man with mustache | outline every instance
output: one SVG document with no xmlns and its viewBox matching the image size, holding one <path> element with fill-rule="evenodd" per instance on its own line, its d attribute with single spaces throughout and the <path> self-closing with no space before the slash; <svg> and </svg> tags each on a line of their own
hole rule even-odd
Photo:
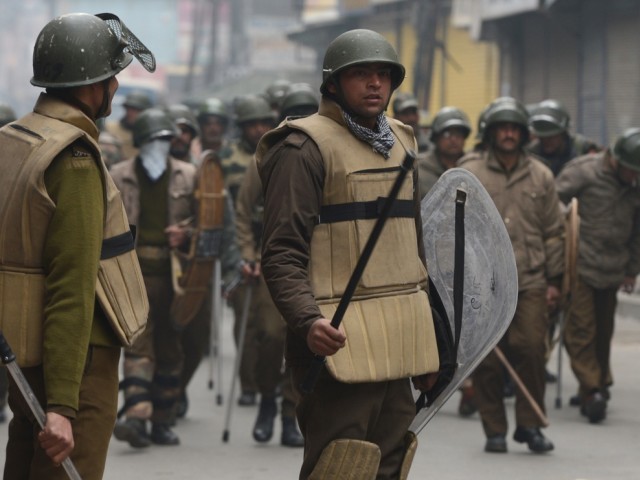
<svg viewBox="0 0 640 480">
<path fill-rule="evenodd" d="M 562 234 L 564 230 L 563 219 L 552 173 L 541 161 L 526 153 L 524 148 L 529 136 L 527 111 L 517 100 L 506 96 L 494 103 L 487 112 L 483 141 L 488 147 L 485 151 L 464 156 L 458 164 L 475 174 L 487 189 L 504 221 L 514 249 L 518 274 L 518 304 L 512 323 L 499 344 L 536 402 L 544 409 L 546 341 L 549 321 L 548 306 L 555 306 L 560 296 L 559 288 L 564 266 Z M 503 398 L 504 378 L 502 366 L 496 354 L 491 352 L 472 374 L 476 401 L 486 437 L 485 452 L 506 453 L 507 418 Z M 532 452 L 541 453 L 553 450 L 554 446 L 541 432 L 542 423 L 522 393 L 516 391 L 516 428 L 513 437 L 516 442 L 526 443 Z"/>
</svg>

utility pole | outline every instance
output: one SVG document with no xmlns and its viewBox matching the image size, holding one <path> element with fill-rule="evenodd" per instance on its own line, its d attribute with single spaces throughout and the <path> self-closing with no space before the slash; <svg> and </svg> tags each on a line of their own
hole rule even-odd
<svg viewBox="0 0 640 480">
<path fill-rule="evenodd" d="M 415 62 L 414 93 L 420 105 L 425 108 L 429 108 L 430 100 L 433 70 L 433 63 L 435 51 L 437 45 L 436 36 L 436 32 L 439 22 L 442 8 L 443 0 L 418 0 L 417 25 L 418 48 Z"/>
</svg>

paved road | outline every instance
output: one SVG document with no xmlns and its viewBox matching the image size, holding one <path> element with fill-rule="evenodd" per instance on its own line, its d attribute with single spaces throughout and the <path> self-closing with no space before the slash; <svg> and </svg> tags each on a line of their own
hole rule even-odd
<svg viewBox="0 0 640 480">
<path fill-rule="evenodd" d="M 483 452 L 484 438 L 477 415 L 469 419 L 458 418 L 456 411 L 458 396 L 454 396 L 421 434 L 419 447 L 409 479 L 474 480 L 514 479 L 521 480 L 640 480 L 640 385 L 637 378 L 640 365 L 640 313 L 634 317 L 618 317 L 613 350 L 613 368 L 616 381 L 607 418 L 602 425 L 591 425 L 581 418 L 576 408 L 565 406 L 561 409 L 554 409 L 555 385 L 549 386 L 546 401 L 551 425 L 545 432 L 555 444 L 556 450 L 548 455 L 532 455 L 524 446 L 509 441 L 509 454 L 487 454 Z M 176 429 L 183 443 L 177 447 L 151 447 L 145 450 L 135 450 L 114 439 L 111 444 L 105 480 L 183 479 L 187 480 L 222 479 L 295 479 L 301 462 L 302 450 L 280 447 L 279 442 L 279 428 L 270 444 L 257 445 L 250 436 L 256 411 L 253 407 L 234 407 L 229 442 L 221 442 L 227 405 L 217 406 L 214 392 L 208 389 L 209 363 L 203 363 L 189 390 L 191 405 L 186 419 L 180 421 Z M 234 354 L 230 341 L 230 311 L 225 313 L 225 336 L 228 340 L 223 351 L 224 377 L 224 394 L 229 391 L 229 378 Z M 565 403 L 577 387 L 565 361 L 563 395 Z M 0 442 L 6 442 L 6 428 L 0 428 Z M 508 409 L 513 419 L 513 401 L 509 399 Z M 637 310 L 624 310 L 627 315 Z M 0 452 L 0 460 L 4 460 L 4 452 Z M 551 362 L 555 369 L 555 358 Z"/>
</svg>

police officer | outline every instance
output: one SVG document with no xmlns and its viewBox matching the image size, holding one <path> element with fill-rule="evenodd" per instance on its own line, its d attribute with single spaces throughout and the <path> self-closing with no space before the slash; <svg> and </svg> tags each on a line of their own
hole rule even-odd
<svg viewBox="0 0 640 480">
<path fill-rule="evenodd" d="M 375 218 L 365 218 L 353 213 L 388 193 L 407 150 L 415 150 L 416 142 L 411 128 L 384 115 L 392 93 L 403 82 L 405 71 L 391 45 L 378 33 L 365 29 L 348 31 L 336 38 L 326 50 L 323 65 L 322 97 L 318 113 L 302 119 L 287 121 L 262 139 L 256 156 L 265 194 L 262 269 L 274 301 L 288 325 L 286 359 L 294 374 L 294 385 L 299 386 L 315 353 L 327 357 L 327 370 L 323 370 L 313 392 L 302 395 L 296 411 L 305 442 L 305 452 L 300 479 L 332 470 L 321 478 L 407 478 L 417 439 L 406 431 L 416 413 L 409 378 L 416 375 L 419 387 L 427 388 L 434 377 L 425 373 L 438 371 L 436 344 L 429 333 L 434 326 L 425 289 L 427 278 L 424 263 L 419 255 L 420 235 L 419 199 L 412 176 L 404 183 L 399 196 L 409 207 L 404 216 L 391 219 L 381 237 L 339 330 L 329 324 L 341 296 Z M 399 344 L 387 350 L 383 344 L 417 336 L 425 339 L 419 351 Z M 399 365 L 412 365 L 406 371 Z"/>
<path fill-rule="evenodd" d="M 193 164 L 197 163 L 192 154 L 191 146 L 194 140 L 200 136 L 200 129 L 196 118 L 194 114 L 188 106 L 183 104 L 172 104 L 167 107 L 167 113 L 177 126 L 179 133 L 171 141 L 170 153 L 172 157 Z"/>
<path fill-rule="evenodd" d="M 140 113 L 153 106 L 151 98 L 144 92 L 140 90 L 134 90 L 127 94 L 123 103 L 125 110 L 123 117 L 117 121 L 110 121 L 106 123 L 106 130 L 121 141 L 124 159 L 129 159 L 134 158 L 137 153 L 137 149 L 134 144 L 133 139 L 133 126 Z"/>
<path fill-rule="evenodd" d="M 421 127 L 421 118 L 419 108 L 419 104 L 417 100 L 411 93 L 405 92 L 397 92 L 392 105 L 393 114 L 395 119 L 412 127 L 413 131 L 418 143 L 418 153 L 423 153 L 428 151 L 431 147 L 429 140 L 429 136 L 425 133 L 423 127 Z"/>
<path fill-rule="evenodd" d="M 194 192 L 196 169 L 194 165 L 172 158 L 169 153 L 171 141 L 177 134 L 175 124 L 163 109 L 152 108 L 144 111 L 134 123 L 134 145 L 141 150 L 136 157 L 118 164 L 112 168 L 111 174 L 121 193 L 130 221 L 137 226 L 136 247 L 151 307 L 147 329 L 134 345 L 125 350 L 122 387 L 124 391 L 125 403 L 121 413 L 126 417 L 115 425 L 114 435 L 118 440 L 127 441 L 134 448 L 146 447 L 153 443 L 163 445 L 178 445 L 179 439 L 169 426 L 175 421 L 175 406 L 180 394 L 180 377 L 183 359 L 180 338 L 170 320 L 169 314 L 174 292 L 173 288 L 170 257 L 171 249 L 187 247 L 190 222 L 195 214 Z M 153 425 L 149 436 L 146 424 L 149 419 Z"/>
<path fill-rule="evenodd" d="M 211 150 L 217 153 L 221 156 L 227 156 L 230 154 L 229 147 L 226 137 L 231 115 L 227 106 L 223 101 L 218 98 L 212 97 L 206 99 L 199 107 L 197 111 L 197 119 L 200 129 L 200 145 L 193 145 L 194 156 L 197 157 L 203 150 Z"/>
<path fill-rule="evenodd" d="M 570 116 L 566 108 L 559 101 L 552 99 L 547 99 L 531 107 L 531 114 L 529 120 L 529 126 L 535 138 L 528 147 L 529 151 L 542 159 L 552 171 L 554 176 L 558 175 L 566 163 L 575 157 L 599 151 L 603 149 L 594 142 L 579 134 L 571 134 L 569 130 L 570 126 Z"/>
<path fill-rule="evenodd" d="M 286 326 L 272 301 L 260 269 L 263 202 L 262 187 L 259 177 L 256 163 L 252 160 L 242 182 L 236 203 L 238 244 L 244 261 L 247 275 L 252 276 L 255 283 L 253 308 L 257 310 L 253 316 L 256 342 L 245 346 L 254 350 L 257 358 L 255 372 L 256 382 L 261 395 L 260 405 L 253 432 L 254 439 L 259 442 L 266 442 L 272 437 L 274 420 L 277 412 L 276 398 L 276 389 L 282 384 L 283 397 L 281 409 L 282 423 L 281 445 L 295 447 L 303 447 L 304 441 L 297 427 L 295 417 L 295 404 L 298 399 L 289 376 L 283 379 L 281 374 Z M 290 119 L 306 117 L 318 110 L 318 99 L 308 84 L 293 84 L 281 102 L 281 116 Z"/>
<path fill-rule="evenodd" d="M 282 101 L 293 84 L 287 79 L 277 79 L 266 87 L 263 96 L 269 104 L 274 114 L 278 115 L 281 109 Z"/>
<path fill-rule="evenodd" d="M 593 424 L 605 419 L 610 386 L 613 382 L 610 361 L 610 356 L 618 289 L 632 293 L 640 267 L 640 192 L 637 187 L 640 170 L 640 128 L 630 128 L 620 135 L 613 146 L 605 151 L 579 157 L 569 162 L 562 170 L 556 180 L 560 200 L 567 203 L 575 196 L 578 200 L 578 212 L 580 216 L 580 237 L 577 266 L 578 280 L 565 330 L 565 343 L 574 373 L 579 381 L 579 397 L 582 413 Z"/>
<path fill-rule="evenodd" d="M 455 167 L 457 162 L 464 154 L 464 144 L 471 131 L 471 126 L 467 115 L 457 107 L 445 107 L 436 114 L 433 120 L 431 134 L 431 138 L 434 148 L 426 154 L 418 156 L 419 185 L 421 199 L 431 189 L 438 179 L 447 169 Z"/>
<path fill-rule="evenodd" d="M 536 402 L 544 409 L 546 336 L 548 327 L 547 305 L 557 302 L 559 295 L 559 286 L 563 269 L 563 220 L 552 174 L 540 161 L 525 153 L 524 146 L 528 139 L 528 114 L 524 107 L 513 98 L 505 97 L 494 103 L 487 113 L 484 141 L 488 148 L 485 152 L 460 159 L 460 166 L 469 170 L 479 178 L 494 201 L 506 225 L 514 250 L 518 275 L 519 296 L 515 316 L 507 332 L 501 341 L 500 346 Z M 502 367 L 495 353 L 490 353 L 473 374 L 475 397 L 486 437 L 485 452 L 506 452 L 507 420 L 503 397 L 504 377 Z M 550 451 L 555 447 L 541 432 L 541 420 L 519 390 L 516 394 L 516 427 L 513 437 L 516 442 L 526 443 L 531 451 L 539 453 Z"/>
<path fill-rule="evenodd" d="M 155 58 L 115 15 L 74 13 L 57 17 L 44 26 L 34 44 L 32 85 L 47 89 L 39 97 L 32 112 L 0 130 L 0 223 L 13 226 L 0 232 L 0 297 L 12 299 L 0 307 L 0 327 L 16 352 L 18 362 L 46 413 L 46 425 L 41 431 L 14 382 L 10 384 L 9 403 L 13 413 L 6 450 L 4 478 L 64 479 L 67 475 L 58 465 L 70 455 L 82 479 L 101 479 L 117 408 L 118 368 L 121 346 L 131 344 L 144 328 L 148 307 L 129 226 L 120 197 L 101 157 L 99 148 L 97 120 L 108 115 L 118 82 L 115 76 L 130 64 L 134 54 L 148 71 L 155 70 Z M 136 50 L 126 48 L 135 40 Z"/>
</svg>

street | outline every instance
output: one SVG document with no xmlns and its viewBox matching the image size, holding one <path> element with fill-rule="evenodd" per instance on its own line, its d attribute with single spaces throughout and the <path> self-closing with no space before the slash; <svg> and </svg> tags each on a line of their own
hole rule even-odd
<svg viewBox="0 0 640 480">
<path fill-rule="evenodd" d="M 640 440 L 639 387 L 637 369 L 640 364 L 640 316 L 635 309 L 622 306 L 620 310 L 636 316 L 619 316 L 617 320 L 612 363 L 615 380 L 607 418 L 601 425 L 591 425 L 581 416 L 577 408 L 568 406 L 568 400 L 577 388 L 564 353 L 562 397 L 565 405 L 560 409 L 555 409 L 556 385 L 548 383 L 546 401 L 547 411 L 551 425 L 544 433 L 555 443 L 555 450 L 547 455 L 531 455 L 526 446 L 512 442 L 513 424 L 510 430 L 507 454 L 488 454 L 483 451 L 484 439 L 478 415 L 465 419 L 457 415 L 458 394 L 454 395 L 420 435 L 419 446 L 409 478 L 449 480 L 469 479 L 568 480 L 600 480 L 635 479 L 640 477 L 640 460 L 637 453 Z M 223 357 L 223 405 L 216 405 L 216 390 L 209 390 L 209 362 L 206 357 L 189 388 L 190 407 L 186 418 L 179 421 L 175 429 L 181 439 L 181 445 L 176 447 L 152 447 L 142 450 L 131 449 L 128 444 L 112 440 L 104 480 L 174 479 L 178 480 L 296 478 L 302 456 L 302 449 L 281 448 L 279 421 L 272 442 L 262 445 L 254 443 L 251 432 L 258 407 L 233 407 L 228 444 L 222 441 L 231 373 L 235 351 L 231 339 L 232 313 L 225 308 Z M 513 419 L 513 399 L 508 399 L 507 410 Z M 0 428 L 0 441 L 6 443 L 6 427 Z M 555 351 L 549 363 L 550 370 L 556 371 Z"/>
</svg>

